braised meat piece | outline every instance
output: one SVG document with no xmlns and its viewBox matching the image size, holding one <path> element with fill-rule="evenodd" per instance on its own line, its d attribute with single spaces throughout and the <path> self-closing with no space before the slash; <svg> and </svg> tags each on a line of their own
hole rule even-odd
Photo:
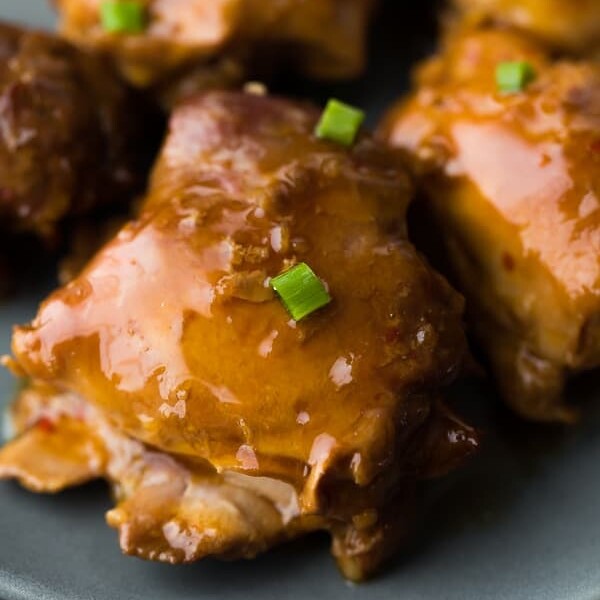
<svg viewBox="0 0 600 600">
<path fill-rule="evenodd" d="M 154 128 L 144 118 L 148 113 L 135 94 L 122 84 L 105 61 L 76 49 L 66 42 L 45 33 L 24 30 L 0 23 L 0 231 L 29 231 L 47 239 L 55 236 L 58 223 L 68 215 L 82 214 L 93 208 L 110 203 L 122 204 L 142 186 L 150 157 Z"/>
<path fill-rule="evenodd" d="M 277 66 L 289 66 L 306 75 L 321 79 L 340 79 L 354 77 L 361 72 L 365 61 L 367 25 L 376 0 L 140 0 L 137 4 L 141 12 L 141 27 L 131 29 L 107 28 L 102 19 L 103 0 L 55 0 L 61 16 L 61 29 L 66 36 L 78 44 L 102 50 L 112 55 L 126 77 L 138 86 L 158 88 L 160 94 L 169 98 L 207 87 L 216 87 L 240 82 L 247 78 L 262 76 Z"/>
<path fill-rule="evenodd" d="M 451 34 L 442 52 L 423 66 L 418 73 L 415 93 L 392 110 L 382 126 L 382 136 L 405 151 L 419 179 L 424 198 L 417 212 L 424 226 L 423 247 L 439 246 L 437 250 L 458 288 L 466 295 L 472 330 L 487 354 L 504 399 L 521 415 L 536 420 L 572 420 L 575 411 L 564 403 L 563 388 L 570 374 L 600 366 L 600 65 L 590 61 L 554 61 L 533 40 L 514 31 L 484 29 Z M 514 72 L 528 74 L 520 79 L 521 89 L 503 92 L 500 67 L 504 63 Z"/>
<path fill-rule="evenodd" d="M 477 448 L 475 432 L 452 416 L 440 402 L 441 389 L 455 378 L 465 353 L 461 299 L 406 240 L 405 212 L 413 190 L 397 154 L 363 134 L 350 149 L 313 135 L 319 112 L 307 105 L 256 95 L 214 92 L 197 97 L 177 108 L 140 217 L 126 225 L 73 282 L 50 296 L 31 325 L 15 329 L 12 370 L 33 382 L 14 405 L 15 425 L 22 434 L 0 452 L 0 477 L 15 477 L 34 491 L 55 491 L 94 477 L 106 477 L 114 484 L 119 505 L 108 516 L 109 524 L 119 529 L 122 550 L 144 558 L 184 563 L 206 556 L 251 557 L 275 543 L 311 530 L 326 529 L 333 535 L 333 551 L 346 577 L 359 580 L 369 576 L 404 538 L 414 517 L 411 507 L 416 480 L 445 473 Z M 269 284 L 270 278 L 301 262 L 309 265 L 327 288 L 332 303 L 295 322 Z"/>
<path fill-rule="evenodd" d="M 581 53 L 592 52 L 600 52 L 600 2 L 596 0 L 455 0 L 456 4 L 469 20 L 493 22 L 498 25 L 513 27 L 532 35 L 558 49 L 565 51 Z"/>
</svg>

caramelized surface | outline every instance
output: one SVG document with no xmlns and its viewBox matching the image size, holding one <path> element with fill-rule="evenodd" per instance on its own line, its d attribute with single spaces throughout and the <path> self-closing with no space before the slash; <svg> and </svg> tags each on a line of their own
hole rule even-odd
<svg viewBox="0 0 600 600">
<path fill-rule="evenodd" d="M 83 213 L 98 205 L 124 203 L 142 184 L 154 135 L 143 104 L 136 104 L 134 95 L 121 83 L 105 61 L 77 50 L 67 43 L 48 34 L 23 30 L 0 23 L 0 216 L 2 230 L 26 230 L 48 238 L 55 235 L 58 223 L 67 215 Z M 146 137 L 142 143 L 142 127 L 146 128 Z"/>
<path fill-rule="evenodd" d="M 392 144 L 407 151 L 427 196 L 421 208 L 429 227 L 441 233 L 446 260 L 470 307 L 472 326 L 491 359 L 500 386 L 507 401 L 523 415 L 541 420 L 568 419 L 573 415 L 560 401 L 565 378 L 571 372 L 600 365 L 600 253 L 600 68 L 595 63 L 560 61 L 553 63 L 535 43 L 508 31 L 481 30 L 452 35 L 442 53 L 419 70 L 416 93 L 390 113 L 381 131 Z M 521 93 L 504 95 L 496 91 L 495 65 L 507 60 L 526 60 L 536 69 L 536 80 Z M 431 242 L 432 232 L 424 232 Z"/>
<path fill-rule="evenodd" d="M 439 388 L 454 378 L 466 349 L 461 323 L 462 301 L 417 253 L 406 238 L 405 213 L 412 189 L 397 155 L 363 135 L 351 151 L 312 136 L 319 114 L 310 107 L 276 99 L 239 94 L 212 93 L 199 97 L 177 109 L 141 215 L 114 237 L 77 279 L 48 298 L 31 326 L 16 328 L 13 343 L 16 369 L 35 379 L 88 400 L 122 433 L 195 468 L 274 479 L 296 491 L 299 517 L 333 532 L 335 551 L 347 576 L 360 579 L 373 571 L 403 535 L 409 514 L 397 519 L 397 502 L 406 503 L 416 478 L 445 473 L 477 445 L 472 431 L 438 407 Z M 268 279 L 296 262 L 306 261 L 325 282 L 333 298 L 332 304 L 299 323 L 293 322 L 268 285 Z M 123 509 L 110 519 L 117 525 L 132 521 L 138 508 Z M 354 529 L 362 514 L 370 516 L 360 533 Z M 161 554 L 145 548 L 142 555 L 159 559 Z M 232 554 L 224 542 L 215 553 Z M 15 474 L 9 468 L 4 450 L 4 474 Z"/>
<path fill-rule="evenodd" d="M 180 92 L 207 87 L 214 87 L 262 74 L 265 67 L 279 63 L 293 66 L 305 74 L 319 78 L 347 78 L 359 74 L 364 64 L 366 29 L 375 0 L 144 0 L 147 19 L 146 31 L 140 35 L 109 34 L 103 31 L 99 17 L 101 0 L 55 0 L 61 14 L 62 31 L 75 42 L 107 51 L 114 57 L 127 77 L 137 85 L 167 87 L 175 82 Z"/>
<path fill-rule="evenodd" d="M 289 484 L 266 478 L 253 478 L 228 472 L 220 475 L 205 465 L 182 462 L 148 448 L 115 429 L 105 417 L 81 398 L 71 393 L 62 393 L 46 385 L 38 384 L 23 390 L 13 408 L 13 423 L 21 435 L 0 454 L 0 474 L 17 478 L 26 487 L 37 492 L 52 492 L 99 477 L 113 481 L 117 507 L 107 514 L 108 523 L 119 530 L 120 542 L 124 552 L 145 558 L 171 562 L 190 562 L 213 553 L 250 558 L 273 543 L 290 537 L 303 526 L 307 530 L 317 528 L 320 522 L 300 519 L 297 495 Z"/>
<path fill-rule="evenodd" d="M 511 26 L 533 35 L 559 49 L 580 52 L 600 51 L 600 2 L 596 0 L 456 0 L 456 4 L 471 18 L 479 18 L 490 19 L 498 24 Z"/>
</svg>

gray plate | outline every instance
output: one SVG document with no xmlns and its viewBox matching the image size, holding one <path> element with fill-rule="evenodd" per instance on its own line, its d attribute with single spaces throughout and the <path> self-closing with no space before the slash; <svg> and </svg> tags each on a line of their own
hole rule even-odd
<svg viewBox="0 0 600 600">
<path fill-rule="evenodd" d="M 582 426 L 568 431 L 522 425 L 498 407 L 492 391 L 483 383 L 471 383 L 456 392 L 473 420 L 488 431 L 483 454 L 461 473 L 429 486 L 424 497 L 420 530 L 414 545 L 380 579 L 363 586 L 348 585 L 340 578 L 328 554 L 326 537 L 317 536 L 280 548 L 252 562 L 224 564 L 209 560 L 195 566 L 177 567 L 146 563 L 120 555 L 115 533 L 104 525 L 103 513 L 111 504 L 106 486 L 99 483 L 52 497 L 31 495 L 13 484 L 0 484 L 0 599 L 5 600 L 202 600 L 215 597 L 230 600 L 338 599 L 343 597 L 359 600 L 590 600 L 600 598 L 600 484 L 597 473 L 600 462 L 600 409 L 592 402 L 600 389 L 593 376 L 574 385 L 570 395 L 588 406 Z M 373 119 L 407 83 L 409 65 L 431 46 L 431 21 L 410 16 L 410 3 L 390 0 L 378 34 L 372 71 L 362 83 L 329 89 L 304 87 L 302 91 L 320 100 L 332 93 L 367 107 Z M 7 352 L 11 325 L 29 319 L 46 290 L 24 291 L 9 304 L 0 305 L 0 352 Z M 51 24 L 51 16 L 42 0 L 1 0 L 0 16 L 37 25 Z M 6 373 L 0 373 L 0 406 L 11 398 L 13 383 Z"/>
</svg>

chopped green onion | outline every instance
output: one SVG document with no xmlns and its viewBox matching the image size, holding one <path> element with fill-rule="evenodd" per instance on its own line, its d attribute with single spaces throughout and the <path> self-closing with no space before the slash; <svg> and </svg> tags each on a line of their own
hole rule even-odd
<svg viewBox="0 0 600 600">
<path fill-rule="evenodd" d="M 100 11 L 101 23 L 104 30 L 110 33 L 139 33 L 144 31 L 145 27 L 145 14 L 143 5 L 136 1 L 130 0 L 104 0 L 100 6 Z"/>
<path fill-rule="evenodd" d="M 325 139 L 339 143 L 345 146 L 351 146 L 365 118 L 365 114 L 363 111 L 334 99 L 330 99 L 315 129 L 315 133 L 318 138 Z"/>
<path fill-rule="evenodd" d="M 496 70 L 496 80 L 499 91 L 506 93 L 514 93 L 522 91 L 525 87 L 535 79 L 535 72 L 531 64 L 525 61 L 515 61 L 511 62 L 503 62 L 498 64 Z"/>
<path fill-rule="evenodd" d="M 278 294 L 287 310 L 295 321 L 300 320 L 331 302 L 331 298 L 325 286 L 308 265 L 304 263 L 300 263 L 272 279 L 269 286 Z"/>
</svg>

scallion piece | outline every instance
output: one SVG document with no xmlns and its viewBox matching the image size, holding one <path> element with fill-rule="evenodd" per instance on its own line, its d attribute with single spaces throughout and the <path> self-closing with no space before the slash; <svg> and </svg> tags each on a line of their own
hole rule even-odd
<svg viewBox="0 0 600 600">
<path fill-rule="evenodd" d="M 535 79 L 535 72 L 531 64 L 525 61 L 514 61 L 510 62 L 503 62 L 498 64 L 496 70 L 496 81 L 499 91 L 503 93 L 516 93 L 524 90 L 526 86 Z"/>
<path fill-rule="evenodd" d="M 110 33 L 126 33 L 133 34 L 143 32 L 146 24 L 145 19 L 145 13 L 143 5 L 136 1 L 130 0 L 104 0 L 100 6 L 100 11 L 101 23 L 104 30 Z"/>
<path fill-rule="evenodd" d="M 331 302 L 331 298 L 324 284 L 306 263 L 300 263 L 272 279 L 269 284 L 277 294 L 294 320 L 298 321 Z"/>
<path fill-rule="evenodd" d="M 318 138 L 333 141 L 346 146 L 352 145 L 365 118 L 365 114 L 363 111 L 334 99 L 330 99 L 315 129 L 315 134 Z"/>
</svg>

